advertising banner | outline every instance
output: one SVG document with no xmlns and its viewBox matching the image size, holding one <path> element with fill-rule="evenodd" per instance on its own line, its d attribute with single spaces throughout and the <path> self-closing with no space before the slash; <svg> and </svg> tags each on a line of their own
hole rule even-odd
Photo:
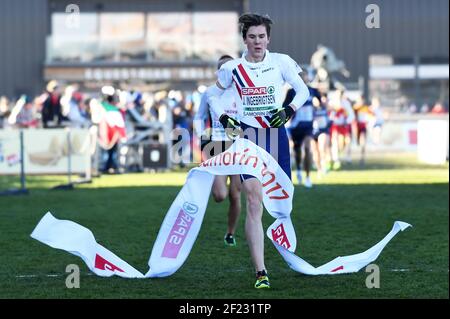
<svg viewBox="0 0 450 319">
<path fill-rule="evenodd" d="M 24 131 L 24 162 L 26 174 L 66 174 L 70 171 L 72 173 L 86 173 L 90 167 L 90 151 L 89 153 L 90 140 L 89 131 L 85 129 L 28 129 Z M 2 130 L 0 133 L 0 174 L 18 174 L 20 171 L 20 139 L 18 130 Z M 69 151 L 70 153 L 70 164 L 69 161 Z"/>
<path fill-rule="evenodd" d="M 20 174 L 20 130 L 0 130 L 0 175 L 11 174 Z"/>
</svg>

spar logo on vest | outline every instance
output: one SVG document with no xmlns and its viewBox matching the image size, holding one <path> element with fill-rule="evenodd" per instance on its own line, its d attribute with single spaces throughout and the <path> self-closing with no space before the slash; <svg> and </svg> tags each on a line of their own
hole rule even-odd
<svg viewBox="0 0 450 319">
<path fill-rule="evenodd" d="M 270 86 L 268 87 L 245 87 L 241 89 L 242 95 L 242 101 L 244 109 L 244 115 L 249 116 L 257 116 L 268 115 L 268 112 L 273 109 L 276 103 L 275 94 L 275 86 Z"/>
<path fill-rule="evenodd" d="M 198 211 L 198 205 L 188 202 L 184 202 L 177 216 L 169 234 L 166 240 L 163 251 L 161 256 L 164 257 L 173 259 L 177 258 L 180 250 L 186 238 L 193 223 L 194 219 L 193 215 L 195 215 Z"/>
</svg>

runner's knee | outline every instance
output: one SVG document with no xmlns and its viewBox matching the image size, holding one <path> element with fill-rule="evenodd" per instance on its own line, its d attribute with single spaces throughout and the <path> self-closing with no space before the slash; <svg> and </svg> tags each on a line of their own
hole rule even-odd
<svg viewBox="0 0 450 319">
<path fill-rule="evenodd" d="M 247 201 L 248 209 L 247 213 L 249 217 L 254 218 L 261 218 L 262 214 L 262 195 L 259 187 L 258 189 L 254 189 L 250 190 L 247 194 Z"/>
<path fill-rule="evenodd" d="M 230 191 L 229 198 L 231 203 L 240 203 L 241 195 L 240 191 L 237 189 L 231 189 Z"/>
<path fill-rule="evenodd" d="M 225 200 L 227 196 L 227 192 L 226 190 L 218 189 L 213 189 L 213 197 L 215 201 L 215 202 L 219 203 Z"/>
</svg>

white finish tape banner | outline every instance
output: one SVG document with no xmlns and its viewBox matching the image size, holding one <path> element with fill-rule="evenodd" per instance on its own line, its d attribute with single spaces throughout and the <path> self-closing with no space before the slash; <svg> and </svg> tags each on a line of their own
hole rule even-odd
<svg viewBox="0 0 450 319">
<path fill-rule="evenodd" d="M 359 254 L 336 258 L 322 266 L 315 268 L 295 254 L 297 244 L 295 231 L 290 217 L 294 188 L 291 181 L 271 155 L 250 141 L 239 138 L 231 147 L 224 152 L 204 162 L 189 172 L 186 182 L 170 207 L 163 221 L 148 262 L 149 271 L 144 275 L 107 249 L 97 243 L 91 231 L 84 227 L 71 221 L 56 219 L 49 211 L 41 220 L 30 236 L 52 247 L 67 251 L 82 258 L 92 272 L 100 276 L 108 277 L 114 275 L 130 278 L 164 277 L 172 275 L 181 267 L 187 258 L 199 233 L 206 210 L 213 181 L 215 175 L 231 175 L 246 174 L 256 176 L 262 185 L 264 207 L 276 221 L 265 232 L 292 270 L 308 275 L 338 274 L 356 272 L 375 260 L 387 244 L 399 231 L 412 225 L 399 221 L 395 222 L 391 232 L 383 239 L 371 248 Z"/>
</svg>

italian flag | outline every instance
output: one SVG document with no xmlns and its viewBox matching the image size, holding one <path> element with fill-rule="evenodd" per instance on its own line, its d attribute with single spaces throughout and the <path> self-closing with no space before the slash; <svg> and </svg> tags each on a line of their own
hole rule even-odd
<svg viewBox="0 0 450 319">
<path fill-rule="evenodd" d="M 113 146 L 120 138 L 126 137 L 125 123 L 124 118 L 120 110 L 115 106 L 105 101 L 101 103 L 105 111 L 102 119 L 99 125 L 100 127 L 100 140 L 102 144 L 109 148 Z"/>
</svg>

